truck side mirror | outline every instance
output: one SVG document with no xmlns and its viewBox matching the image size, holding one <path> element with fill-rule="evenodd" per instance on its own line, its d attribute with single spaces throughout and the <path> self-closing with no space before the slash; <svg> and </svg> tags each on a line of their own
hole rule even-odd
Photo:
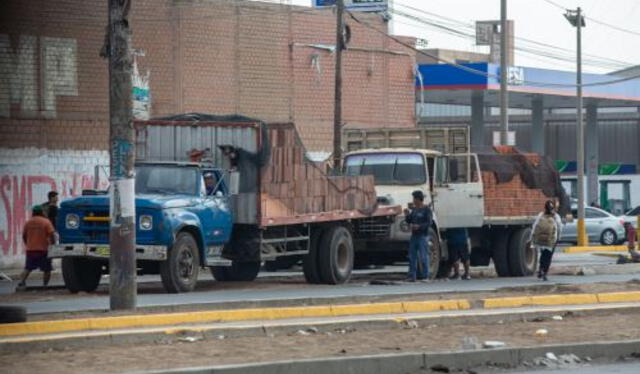
<svg viewBox="0 0 640 374">
<path fill-rule="evenodd" d="M 236 171 L 231 171 L 229 174 L 229 194 L 232 195 L 237 195 L 239 192 L 240 177 L 240 173 Z"/>
</svg>

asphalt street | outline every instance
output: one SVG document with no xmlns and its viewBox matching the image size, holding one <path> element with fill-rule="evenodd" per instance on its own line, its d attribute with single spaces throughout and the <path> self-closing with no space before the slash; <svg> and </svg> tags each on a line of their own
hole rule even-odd
<svg viewBox="0 0 640 374">
<path fill-rule="evenodd" d="M 538 369 L 519 371 L 510 371 L 506 372 L 502 371 L 498 373 L 504 374 L 534 374 L 532 373 L 541 374 L 635 374 L 640 373 L 640 363 L 625 363 L 605 365 L 595 366 L 582 366 L 575 368 L 543 370 Z M 485 372 L 488 373 L 496 373 L 498 372 Z"/>
</svg>

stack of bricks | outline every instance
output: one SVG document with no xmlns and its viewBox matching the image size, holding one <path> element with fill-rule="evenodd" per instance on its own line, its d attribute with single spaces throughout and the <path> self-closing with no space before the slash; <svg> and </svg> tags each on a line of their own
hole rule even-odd
<svg viewBox="0 0 640 374">
<path fill-rule="evenodd" d="M 520 174 L 516 174 L 511 181 L 503 183 L 498 183 L 496 176 L 493 172 L 484 172 L 483 170 L 482 174 L 485 202 L 485 216 L 492 217 L 512 217 L 535 216 L 543 209 L 545 201 L 550 198 L 545 196 L 542 190 L 529 188 L 523 181 Z M 527 161 L 535 167 L 541 162 L 541 156 L 534 154 L 523 154 Z M 510 155 L 519 153 L 511 147 L 496 147 L 496 151 L 500 154 Z"/>
<path fill-rule="evenodd" d="M 328 176 L 315 164 L 306 158 L 306 151 L 299 137 L 293 124 L 275 124 L 269 126 L 269 139 L 271 147 L 271 156 L 268 164 L 263 167 L 261 174 L 261 219 L 292 217 L 311 214 L 360 210 L 369 210 L 376 204 L 376 197 L 373 178 L 369 176 L 354 177 Z"/>
</svg>

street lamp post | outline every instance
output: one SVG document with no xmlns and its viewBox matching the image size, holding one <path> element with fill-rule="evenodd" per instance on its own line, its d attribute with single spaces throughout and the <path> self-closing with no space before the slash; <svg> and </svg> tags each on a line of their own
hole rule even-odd
<svg viewBox="0 0 640 374">
<path fill-rule="evenodd" d="M 576 10 L 567 10 L 564 16 L 577 30 L 577 65 L 576 80 L 577 102 L 577 175 L 578 201 L 578 213 L 577 238 L 579 246 L 586 246 L 589 244 L 585 226 L 585 199 L 584 172 L 585 168 L 584 157 L 584 138 L 583 115 L 582 84 L 581 28 L 586 26 L 583 13 L 579 6 Z"/>
</svg>

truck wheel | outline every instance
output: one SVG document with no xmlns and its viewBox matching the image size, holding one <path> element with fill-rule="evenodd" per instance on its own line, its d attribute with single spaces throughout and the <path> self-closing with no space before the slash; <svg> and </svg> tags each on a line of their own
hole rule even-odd
<svg viewBox="0 0 640 374">
<path fill-rule="evenodd" d="M 322 282 L 328 284 L 341 284 L 345 282 L 350 278 L 353 267 L 354 253 L 353 243 L 351 233 L 344 226 L 334 226 L 325 231 L 321 238 L 318 253 L 319 274 Z"/>
<path fill-rule="evenodd" d="M 19 323 L 27 321 L 26 311 L 26 307 L 16 306 L 0 306 L 0 324 L 9 323 Z"/>
<path fill-rule="evenodd" d="M 318 251 L 319 242 L 324 230 L 318 229 L 312 232 L 309 245 L 309 250 L 308 254 L 304 256 L 303 261 L 303 272 L 307 283 L 314 284 L 318 284 L 322 283 L 319 270 Z"/>
<path fill-rule="evenodd" d="M 492 236 L 491 240 L 492 246 L 492 256 L 496 272 L 499 277 L 507 277 L 511 276 L 509 265 L 508 253 L 509 251 L 509 244 L 510 230 L 491 230 L 488 234 Z"/>
<path fill-rule="evenodd" d="M 177 239 L 170 251 L 167 259 L 160 264 L 160 273 L 162 282 L 164 287 L 167 292 L 172 293 L 189 292 L 194 289 L 197 281 L 200 263 L 199 256 L 199 249 L 196 241 L 191 234 L 184 232 L 178 234 Z"/>
<path fill-rule="evenodd" d="M 428 274 L 430 279 L 435 279 L 439 274 L 439 270 L 441 266 L 441 248 L 438 234 L 432 227 L 429 230 L 429 266 L 429 270 Z"/>
<path fill-rule="evenodd" d="M 255 261 L 243 262 L 233 261 L 232 266 L 227 269 L 230 281 L 243 282 L 249 282 L 255 280 L 260 270 L 261 263 L 259 261 Z"/>
<path fill-rule="evenodd" d="M 64 257 L 62 260 L 62 273 L 66 288 L 72 293 L 76 293 L 80 291 L 89 292 L 95 291 L 99 285 L 102 274 L 102 264 L 100 261 L 84 258 Z"/>
<path fill-rule="evenodd" d="M 222 266 L 209 266 L 212 275 L 216 281 L 223 282 L 230 281 L 229 271 L 230 267 Z"/>
<path fill-rule="evenodd" d="M 509 244 L 509 252 L 508 256 L 510 272 L 512 276 L 530 276 L 536 272 L 538 260 L 538 252 L 530 243 L 531 228 L 523 228 L 515 231 L 511 236 Z"/>
</svg>

